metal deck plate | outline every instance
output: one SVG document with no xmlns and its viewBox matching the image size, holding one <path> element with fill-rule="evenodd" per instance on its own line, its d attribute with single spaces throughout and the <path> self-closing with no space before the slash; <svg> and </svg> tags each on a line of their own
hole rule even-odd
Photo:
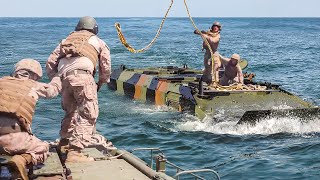
<svg viewBox="0 0 320 180">
<path fill-rule="evenodd" d="M 150 178 L 149 178 L 136 169 L 124 160 L 122 159 L 114 159 L 112 160 L 105 160 L 89 162 L 77 163 L 66 163 L 66 167 L 70 169 L 73 180 L 85 180 L 89 179 L 100 180 L 150 180 Z"/>
<path fill-rule="evenodd" d="M 86 148 L 83 150 L 82 151 L 83 154 L 89 156 L 87 157 L 92 157 L 96 160 L 103 159 L 105 158 L 105 155 L 102 155 L 104 154 L 95 148 Z"/>
<path fill-rule="evenodd" d="M 43 165 L 40 169 L 34 169 L 33 174 L 36 176 L 43 176 L 58 175 L 62 175 L 63 173 L 63 168 L 62 166 L 58 155 L 57 152 L 51 152 L 51 154 L 48 158 L 44 163 L 44 167 Z"/>
</svg>

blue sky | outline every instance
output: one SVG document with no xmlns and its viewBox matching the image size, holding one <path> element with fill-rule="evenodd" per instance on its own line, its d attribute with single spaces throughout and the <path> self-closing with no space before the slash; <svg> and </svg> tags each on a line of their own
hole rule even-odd
<svg viewBox="0 0 320 180">
<path fill-rule="evenodd" d="M 87 15 L 98 17 L 162 17 L 172 0 L 1 0 L 0 5 L 0 16 L 3 17 L 79 17 Z M 187 0 L 192 16 L 197 17 L 320 17 L 320 0 L 236 0 Z M 172 10 L 169 15 L 171 17 L 185 17 L 187 16 L 183 2 L 183 0 L 174 0 L 174 4 Z"/>
</svg>

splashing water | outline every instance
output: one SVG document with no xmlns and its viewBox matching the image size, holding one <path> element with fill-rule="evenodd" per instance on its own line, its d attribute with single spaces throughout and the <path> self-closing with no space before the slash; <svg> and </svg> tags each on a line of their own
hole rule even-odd
<svg viewBox="0 0 320 180">
<path fill-rule="evenodd" d="M 320 132 L 320 119 L 311 119 L 307 122 L 301 122 L 298 118 L 292 117 L 269 118 L 263 119 L 258 122 L 253 126 L 249 124 L 245 123 L 237 126 L 237 121 L 231 121 L 217 122 L 213 119 L 209 117 L 205 118 L 203 121 L 197 120 L 188 116 L 185 116 L 184 121 L 176 124 L 175 128 L 179 131 L 202 131 L 217 134 L 245 135 L 256 134 L 267 135 L 280 133 L 303 134 L 316 132 Z"/>
<path fill-rule="evenodd" d="M 320 160 L 319 162 L 320 137 L 318 120 L 313 122 L 303 123 L 296 119 L 286 117 L 278 119 L 265 119 L 252 126 L 244 125 L 236 126 L 237 118 L 226 117 L 230 112 L 222 109 L 213 117 L 208 117 L 202 121 L 191 115 L 180 114 L 175 111 L 137 103 L 122 97 L 104 87 L 99 92 L 99 117 L 97 123 L 97 130 L 103 134 L 114 143 L 117 147 L 129 150 L 138 147 L 160 147 L 168 155 L 168 159 L 186 169 L 203 168 L 212 168 L 218 171 L 223 179 L 319 179 Z M 220 33 L 223 37 L 219 46 L 219 50 L 222 55 L 229 56 L 236 52 L 250 61 L 247 71 L 256 73 L 256 80 L 281 84 L 283 88 L 291 92 L 320 105 L 319 55 L 320 45 L 320 18 L 217 18 L 227 27 Z M 120 22 L 127 25 L 128 36 L 134 44 L 142 44 L 150 40 L 149 37 L 153 37 L 161 18 L 98 18 L 99 25 L 103 27 L 99 33 L 102 39 L 106 41 L 111 50 L 113 70 L 123 64 L 131 68 L 153 67 L 170 65 L 175 66 L 181 66 L 186 63 L 189 67 L 197 69 L 203 68 L 203 53 L 201 49 L 202 38 L 193 35 L 193 30 L 187 18 L 169 18 L 159 40 L 151 49 L 143 54 L 131 54 L 122 47 L 113 28 L 114 22 Z M 1 40 L 0 47 L 1 61 L 0 73 L 2 77 L 11 73 L 13 63 L 20 59 L 30 57 L 39 60 L 43 68 L 48 57 L 59 41 L 69 33 L 78 18 L 0 18 L 0 34 Z M 33 123 L 33 133 L 43 140 L 52 141 L 59 137 L 60 122 L 64 115 L 60 102 L 61 98 L 57 98 L 49 101 L 39 100 Z M 200 29 L 206 29 L 212 22 L 213 18 L 195 18 Z M 278 109 L 288 109 L 284 105 Z M 44 82 L 48 82 L 48 78 L 44 77 Z M 229 45 L 236 43 L 237 47 Z M 272 134 L 267 136 L 258 134 Z M 287 132 L 273 135 L 279 132 Z"/>
</svg>

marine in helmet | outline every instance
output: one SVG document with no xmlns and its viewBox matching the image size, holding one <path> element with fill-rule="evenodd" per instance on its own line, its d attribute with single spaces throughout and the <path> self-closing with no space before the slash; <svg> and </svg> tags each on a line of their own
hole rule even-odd
<svg viewBox="0 0 320 180">
<path fill-rule="evenodd" d="M 238 83 L 243 84 L 244 82 L 244 80 L 242 70 L 239 63 L 240 61 L 240 55 L 238 54 L 234 54 L 230 57 L 232 58 L 226 58 L 220 55 L 220 60 L 224 67 L 224 73 L 220 80 L 218 75 L 216 78 L 217 82 L 219 82 L 219 84 L 224 86 L 228 86 L 231 84 Z M 217 72 L 220 66 L 217 64 L 215 64 L 214 69 Z"/>
<path fill-rule="evenodd" d="M 33 135 L 31 130 L 31 126 L 36 104 L 39 98 L 39 97 L 46 98 L 51 98 L 58 95 L 61 88 L 61 83 L 60 78 L 56 77 L 48 84 L 37 82 L 42 76 L 42 69 L 40 64 L 38 61 L 31 59 L 23 59 L 14 65 L 14 71 L 11 76 L 7 76 L 0 78 L 0 153 L 3 154 L 14 155 L 8 163 L 13 175 L 13 179 L 21 178 L 22 179 L 29 179 L 25 170 L 27 164 L 31 164 L 35 165 L 43 162 L 47 158 L 49 147 L 48 143 L 42 141 Z"/>
<path fill-rule="evenodd" d="M 199 31 L 195 30 L 194 33 L 199 35 L 202 34 L 206 39 L 208 42 L 214 54 L 214 58 L 215 62 L 216 63 L 220 64 L 219 55 L 219 54 L 217 51 L 220 40 L 220 32 L 222 28 L 222 26 L 219 22 L 215 21 L 212 25 L 209 31 L 201 31 L 201 33 Z M 211 54 L 209 49 L 205 41 L 203 41 L 203 49 L 205 49 L 204 62 L 203 80 L 208 84 L 211 84 L 212 82 L 212 63 Z"/>
<path fill-rule="evenodd" d="M 74 31 L 69 34 L 56 48 L 49 57 L 47 61 L 46 68 L 47 74 L 49 78 L 52 78 L 54 74 L 59 73 L 62 80 L 62 107 L 65 112 L 65 117 L 63 118 L 60 132 L 61 142 L 68 143 L 69 149 L 66 161 L 72 162 L 77 161 L 91 161 L 79 152 L 85 147 L 98 144 L 108 148 L 111 143 L 106 143 L 106 140 L 100 135 L 96 133 L 96 122 L 99 112 L 97 92 L 102 85 L 110 81 L 111 65 L 110 51 L 106 43 L 97 36 L 98 32 L 98 26 L 95 19 L 89 16 L 85 16 L 80 19 Z M 95 83 L 94 76 L 98 66 L 99 68 L 99 78 L 98 83 Z"/>
</svg>

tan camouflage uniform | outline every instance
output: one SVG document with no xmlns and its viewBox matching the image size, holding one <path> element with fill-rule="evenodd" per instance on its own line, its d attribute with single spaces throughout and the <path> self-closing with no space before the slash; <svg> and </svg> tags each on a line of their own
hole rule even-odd
<svg viewBox="0 0 320 180">
<path fill-rule="evenodd" d="M 106 141 L 103 136 L 96 133 L 96 121 L 99 114 L 97 92 L 97 85 L 93 77 L 95 67 L 90 59 L 86 57 L 64 57 L 59 60 L 61 42 L 49 57 L 46 66 L 47 75 L 51 78 L 58 71 L 62 78 L 62 107 L 66 114 L 62 121 L 60 135 L 62 139 L 69 139 L 69 143 L 70 147 L 74 147 L 82 149 L 90 145 L 100 145 L 107 147 Z M 110 81 L 111 65 L 111 58 L 109 49 L 105 42 L 96 36 L 92 36 L 88 41 L 96 50 L 99 55 L 99 83 L 101 85 Z M 81 73 L 77 73 L 77 70 L 84 70 L 88 72 L 87 74 Z M 68 73 L 72 72 L 72 74 Z"/>
<path fill-rule="evenodd" d="M 48 155 L 49 146 L 47 142 L 42 141 L 36 137 L 31 133 L 31 123 L 28 129 L 24 130 L 18 124 L 18 118 L 9 116 L 7 114 L 1 113 L 0 116 L 0 145 L 1 149 L 0 152 L 11 155 L 17 155 L 26 153 L 31 155 L 33 164 L 43 163 L 46 159 Z M 61 88 L 61 83 L 60 78 L 56 77 L 48 84 L 37 82 L 35 82 L 35 85 L 27 95 L 30 96 L 38 102 L 39 97 L 44 98 L 50 98 L 54 97 L 58 95 Z M 8 127 L 12 127 L 11 133 L 8 133 Z M 4 80 L 9 77 L 4 77 L 0 79 L 0 80 Z"/>
</svg>

